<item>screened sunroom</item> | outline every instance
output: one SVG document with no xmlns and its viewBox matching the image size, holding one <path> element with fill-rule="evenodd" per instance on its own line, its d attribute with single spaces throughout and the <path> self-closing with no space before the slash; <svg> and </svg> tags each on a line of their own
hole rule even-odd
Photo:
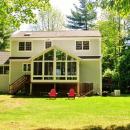
<svg viewBox="0 0 130 130">
<path fill-rule="evenodd" d="M 32 82 L 37 82 L 41 83 L 44 82 L 48 83 L 50 82 L 59 83 L 64 82 L 62 83 L 67 83 L 72 82 L 70 83 L 78 82 L 79 80 L 79 58 L 71 55 L 72 54 L 69 54 L 63 50 L 60 49 L 56 47 L 54 47 L 47 49 L 47 50 L 38 56 L 34 58 L 33 58 L 32 62 L 31 77 Z"/>
</svg>

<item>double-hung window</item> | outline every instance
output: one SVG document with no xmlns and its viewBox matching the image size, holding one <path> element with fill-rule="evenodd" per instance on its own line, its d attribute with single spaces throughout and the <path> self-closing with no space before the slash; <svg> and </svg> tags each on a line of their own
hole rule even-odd
<svg viewBox="0 0 130 130">
<path fill-rule="evenodd" d="M 19 42 L 19 51 L 31 51 L 32 49 L 32 43 L 30 42 Z"/>
<path fill-rule="evenodd" d="M 0 74 L 8 74 L 9 72 L 9 66 L 0 66 Z"/>
<path fill-rule="evenodd" d="M 31 64 L 23 64 L 23 71 L 26 72 L 30 72 L 31 70 Z"/>
<path fill-rule="evenodd" d="M 89 41 L 76 41 L 76 50 L 89 50 Z"/>
</svg>

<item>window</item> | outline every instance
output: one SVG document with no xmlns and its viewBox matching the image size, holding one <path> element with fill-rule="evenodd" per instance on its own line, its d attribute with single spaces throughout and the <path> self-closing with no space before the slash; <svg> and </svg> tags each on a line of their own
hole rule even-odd
<svg viewBox="0 0 130 130">
<path fill-rule="evenodd" d="M 19 51 L 30 51 L 32 49 L 31 44 L 31 42 L 19 42 Z"/>
<path fill-rule="evenodd" d="M 31 71 L 31 64 L 23 64 L 23 70 L 24 72 L 28 72 Z"/>
<path fill-rule="evenodd" d="M 65 75 L 65 62 L 57 62 L 56 65 L 56 75 Z"/>
<path fill-rule="evenodd" d="M 89 41 L 83 41 L 83 50 L 89 50 Z"/>
<path fill-rule="evenodd" d="M 89 50 L 89 41 L 76 41 L 76 50 Z"/>
<path fill-rule="evenodd" d="M 82 50 L 82 41 L 76 41 L 76 50 Z"/>
<path fill-rule="evenodd" d="M 47 42 L 45 42 L 45 47 L 46 49 L 50 47 L 51 47 L 51 42 L 49 41 Z"/>
<path fill-rule="evenodd" d="M 33 80 L 43 80 L 43 82 L 46 81 L 44 82 L 51 80 L 61 81 L 62 80 L 66 81 L 69 80 L 78 80 L 79 78 L 79 74 L 78 76 L 79 70 L 79 61 L 74 57 L 60 50 L 56 49 L 52 49 L 44 53 L 36 58 L 34 58 L 33 63 Z M 26 69 L 26 66 L 25 67 Z"/>
<path fill-rule="evenodd" d="M 24 50 L 24 44 L 26 43 L 22 42 L 19 42 L 19 50 L 22 51 Z"/>
<path fill-rule="evenodd" d="M 34 75 L 42 75 L 42 62 L 34 62 L 34 66 L 33 71 L 34 71 Z"/>
<path fill-rule="evenodd" d="M 0 74 L 8 74 L 9 72 L 9 66 L 0 66 Z"/>
<path fill-rule="evenodd" d="M 67 65 L 67 70 L 68 68 L 67 73 L 69 75 L 76 75 L 76 70 L 77 70 L 76 66 L 76 62 L 68 62 Z"/>
<path fill-rule="evenodd" d="M 26 50 L 31 50 L 31 42 L 26 42 Z"/>
</svg>

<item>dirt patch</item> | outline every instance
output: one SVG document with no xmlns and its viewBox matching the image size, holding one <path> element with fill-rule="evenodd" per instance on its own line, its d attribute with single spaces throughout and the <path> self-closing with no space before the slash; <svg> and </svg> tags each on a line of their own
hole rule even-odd
<svg viewBox="0 0 130 130">
<path fill-rule="evenodd" d="M 12 109 L 20 107 L 26 104 L 27 104 L 25 100 L 21 99 L 15 99 L 10 97 L 12 96 L 6 96 L 8 95 L 4 96 L 0 96 L 0 112 L 4 112 L 10 109 Z"/>
</svg>

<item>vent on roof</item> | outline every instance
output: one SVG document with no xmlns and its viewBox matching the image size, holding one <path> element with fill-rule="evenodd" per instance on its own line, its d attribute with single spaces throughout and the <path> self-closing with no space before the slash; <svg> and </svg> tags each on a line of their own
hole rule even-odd
<svg viewBox="0 0 130 130">
<path fill-rule="evenodd" d="M 30 33 L 25 33 L 24 36 L 30 36 L 32 34 Z"/>
</svg>

